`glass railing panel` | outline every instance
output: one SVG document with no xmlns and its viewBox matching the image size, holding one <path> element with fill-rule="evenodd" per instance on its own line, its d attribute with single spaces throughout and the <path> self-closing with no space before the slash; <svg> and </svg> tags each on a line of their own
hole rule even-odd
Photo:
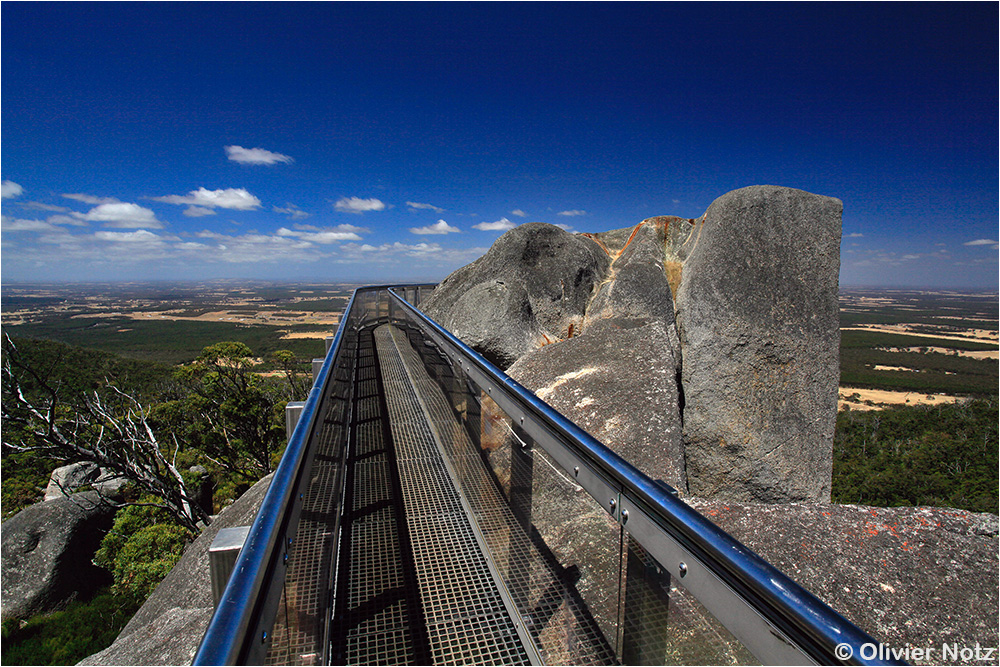
<svg viewBox="0 0 1000 667">
<path fill-rule="evenodd" d="M 758 660 L 681 585 L 681 580 L 671 576 L 667 568 L 657 562 L 626 530 L 626 542 L 624 570 L 622 637 L 619 658 L 624 665 L 665 665 L 710 664 L 745 665 L 760 664 Z"/>
<path fill-rule="evenodd" d="M 512 613 L 519 623 L 524 639 L 533 645 L 542 661 L 552 664 L 607 664 L 615 662 L 621 553 L 621 529 L 601 506 L 586 493 L 516 426 L 496 403 L 414 327 L 406 327 L 410 346 L 423 365 L 427 377 L 415 383 L 452 472 L 470 509 L 493 567 L 507 593 Z"/>
</svg>

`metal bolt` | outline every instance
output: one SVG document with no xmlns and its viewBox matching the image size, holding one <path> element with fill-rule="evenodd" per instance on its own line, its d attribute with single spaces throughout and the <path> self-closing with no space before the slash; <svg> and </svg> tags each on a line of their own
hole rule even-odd
<svg viewBox="0 0 1000 667">
<path fill-rule="evenodd" d="M 573 470 L 575 476 L 579 477 L 579 466 L 575 466 Z"/>
<path fill-rule="evenodd" d="M 617 505 L 616 499 L 612 498 L 610 501 L 610 507 L 613 513 Z"/>
<path fill-rule="evenodd" d="M 622 510 L 621 514 L 622 522 L 623 523 L 627 522 L 629 515 L 628 510 Z"/>
<path fill-rule="evenodd" d="M 678 566 L 679 574 L 682 579 L 687 573 L 688 571 L 688 566 L 684 562 L 680 562 Z"/>
<path fill-rule="evenodd" d="M 263 631 L 262 633 L 261 640 L 262 643 L 265 643 L 267 640 L 268 634 L 267 636 L 267 631 Z"/>
</svg>

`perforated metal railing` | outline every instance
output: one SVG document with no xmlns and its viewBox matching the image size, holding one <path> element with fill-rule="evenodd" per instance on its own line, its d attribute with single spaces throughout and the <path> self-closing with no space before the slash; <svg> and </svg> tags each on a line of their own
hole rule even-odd
<svg viewBox="0 0 1000 667">
<path fill-rule="evenodd" d="M 512 380 L 418 310 L 420 300 L 432 286 L 380 286 L 356 290 L 195 660 L 196 664 L 735 664 L 840 664 L 847 645 L 855 662 L 870 637 Z"/>
</svg>

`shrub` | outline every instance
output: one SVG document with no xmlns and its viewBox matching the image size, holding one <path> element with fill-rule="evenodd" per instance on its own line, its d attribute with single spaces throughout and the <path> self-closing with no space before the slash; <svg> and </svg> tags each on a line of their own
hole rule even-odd
<svg viewBox="0 0 1000 667">
<path fill-rule="evenodd" d="M 112 529 L 104 538 L 93 560 L 96 564 L 112 572 L 114 579 L 114 592 L 119 595 L 136 597 L 144 601 L 180 558 L 192 535 L 188 530 L 170 521 L 169 514 L 159 508 L 141 505 L 132 505 L 118 511 Z"/>
<path fill-rule="evenodd" d="M 35 617 L 22 624 L 17 618 L 4 621 L 2 629 L 2 663 L 6 665 L 71 665 L 109 646 L 140 605 L 142 601 L 131 597 L 120 597 L 105 589 L 88 602 L 73 602 L 63 611 Z"/>
</svg>

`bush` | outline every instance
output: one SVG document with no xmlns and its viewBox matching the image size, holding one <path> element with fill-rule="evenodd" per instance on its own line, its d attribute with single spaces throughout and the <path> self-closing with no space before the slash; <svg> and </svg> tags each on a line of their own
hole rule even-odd
<svg viewBox="0 0 1000 667">
<path fill-rule="evenodd" d="M 170 521 L 169 513 L 159 508 L 141 505 L 126 506 L 117 512 L 113 528 L 104 538 L 94 558 L 96 564 L 110 571 L 114 578 L 113 592 L 122 596 L 134 596 L 144 601 L 180 558 L 192 535 L 188 530 Z"/>
<path fill-rule="evenodd" d="M 6 665 L 71 665 L 109 646 L 142 603 L 131 596 L 118 596 L 106 589 L 87 602 L 73 602 L 63 611 L 32 618 L 22 626 L 18 619 L 11 619 L 3 623 L 2 663 Z"/>
</svg>

